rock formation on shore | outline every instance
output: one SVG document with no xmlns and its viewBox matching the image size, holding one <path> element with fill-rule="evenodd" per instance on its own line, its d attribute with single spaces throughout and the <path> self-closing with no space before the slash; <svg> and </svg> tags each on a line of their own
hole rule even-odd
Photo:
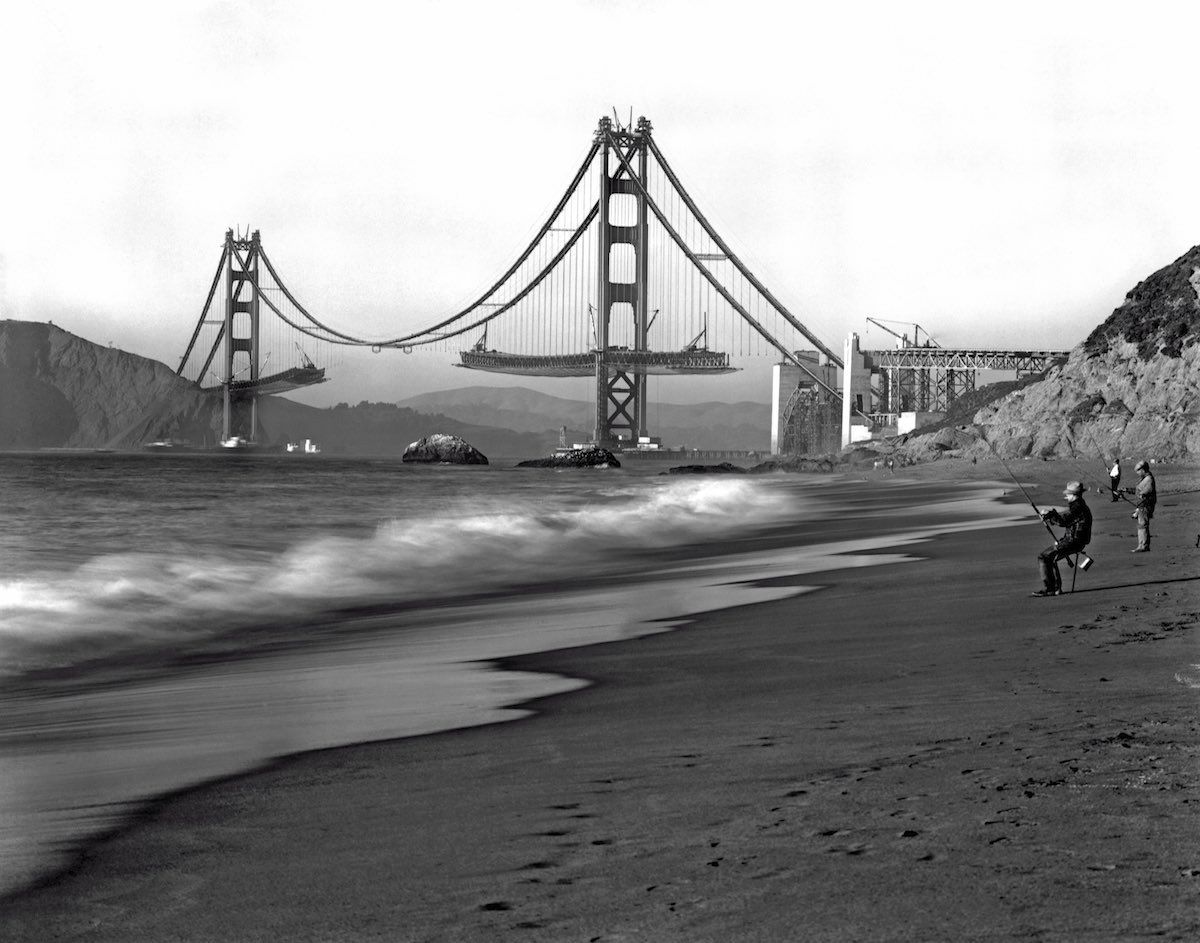
<svg viewBox="0 0 1200 943">
<path fill-rule="evenodd" d="M 1175 460 L 1200 458 L 1200 249 L 1199 245 L 1136 285 L 1114 313 L 1073 349 L 1065 362 L 1051 367 L 1038 381 L 1025 383 L 977 409 L 956 435 L 944 429 L 908 437 L 899 447 L 900 454 L 909 461 L 927 460 L 945 452 L 977 456 L 988 454 L 990 442 L 1002 457 L 1085 457 L 1098 460 L 1118 455 Z"/>
<path fill-rule="evenodd" d="M 766 474 L 776 472 L 799 472 L 826 473 L 834 471 L 839 464 L 839 456 L 801 456 L 783 456 L 779 458 L 765 461 L 750 468 L 749 472 L 755 474 Z M 844 463 L 847 459 L 844 455 L 841 459 Z"/>
<path fill-rule="evenodd" d="M 484 465 L 489 464 L 487 457 L 480 452 L 462 438 L 454 435 L 436 433 L 424 437 L 408 445 L 402 456 L 402 463 L 426 463 Z"/>
<path fill-rule="evenodd" d="M 517 467 L 543 467 L 566 468 L 597 467 L 602 468 L 618 468 L 622 465 L 610 450 L 593 446 L 558 452 L 548 457 L 518 462 Z"/>
<path fill-rule="evenodd" d="M 729 462 L 722 462 L 714 465 L 695 464 L 680 466 L 674 466 L 659 474 L 663 475 L 725 474 L 747 474 L 747 469 Z"/>
</svg>

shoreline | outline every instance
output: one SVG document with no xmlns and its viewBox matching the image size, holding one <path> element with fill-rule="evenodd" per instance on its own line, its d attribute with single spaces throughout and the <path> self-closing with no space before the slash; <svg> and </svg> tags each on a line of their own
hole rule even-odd
<svg viewBox="0 0 1200 943">
<path fill-rule="evenodd" d="M 807 586 L 766 586 L 774 579 L 913 559 L 907 551 L 940 532 L 1009 524 L 991 486 L 966 485 L 942 497 L 923 485 L 904 484 L 904 493 L 823 481 L 819 485 L 833 493 L 798 534 L 795 523 L 728 539 L 718 547 L 680 546 L 653 553 L 627 572 L 475 598 L 439 601 L 433 609 L 365 607 L 316 642 L 303 628 L 292 634 L 304 645 L 267 635 L 268 648 L 227 648 L 230 643 L 216 638 L 216 648 L 192 650 L 182 664 L 118 660 L 77 680 L 75 668 L 49 686 L 15 687 L 0 700 L 6 719 L 5 790 L 0 792 L 0 851 L 0 896 L 51 880 L 98 837 L 116 833 L 146 805 L 301 753 L 477 726 L 526 716 L 522 703 L 588 683 L 559 674 L 506 670 L 499 663 L 528 654 L 633 638 L 675 629 L 698 615 L 807 592 Z M 856 539 L 835 541 L 836 517 L 848 502 L 870 523 Z M 42 729 L 56 731 L 47 750 L 21 742 Z M 152 716 L 160 735 L 146 743 L 142 716 Z M 904 507 L 919 500 L 927 521 L 912 521 Z M 311 694 L 315 678 L 334 700 Z"/>
<path fill-rule="evenodd" d="M 1087 795 L 1087 776 L 1051 762 L 1059 782 L 1021 788 L 994 761 L 1007 737 L 1041 744 L 1014 759 L 1040 774 L 1050 753 L 1084 732 L 1077 715 L 1060 716 L 1064 697 L 1097 728 L 1112 721 L 1091 699 L 1135 707 L 1167 650 L 1184 670 L 1196 598 L 1194 564 L 1179 539 L 1194 520 L 1197 502 L 1189 499 L 1187 519 L 1160 502 L 1158 547 L 1172 551 L 1127 562 L 1116 557 L 1121 521 L 1093 503 L 1098 525 L 1092 548 L 1100 563 L 1072 598 L 1028 600 L 1040 537 L 1016 527 L 952 534 L 920 545 L 921 562 L 838 570 L 766 583 L 822 585 L 816 592 L 691 617 L 673 633 L 495 660 L 496 667 L 594 680 L 588 688 L 519 705 L 535 712 L 520 721 L 301 754 L 252 773 L 173 795 L 84 855 L 70 875 L 8 898 L 0 927 L 97 939 L 257 939 L 290 938 L 487 939 L 508 928 L 539 938 L 787 939 L 802 910 L 813 939 L 905 938 L 872 921 L 891 911 L 941 938 L 984 938 L 1013 915 L 977 887 L 967 897 L 993 919 L 983 922 L 960 908 L 931 923 L 963 864 L 978 869 L 1031 834 L 1084 828 L 1069 801 Z M 1182 682 L 1151 684 L 1161 703 L 1153 730 L 1128 719 L 1112 741 L 1124 761 L 1153 733 L 1178 728 L 1195 694 Z M 972 820 L 967 784 L 993 798 L 1044 808 L 1037 823 L 1006 812 L 992 826 Z M 1025 907 L 1088 922 L 1104 909 L 1109 889 L 1058 906 L 1041 894 Z M 1048 864 L 1019 857 L 990 872 L 990 890 L 1037 888 L 1020 869 Z M 1112 621 L 1149 621 L 1171 607 L 1178 627 L 1114 642 Z M 1180 811 L 1197 793 L 1164 759 L 1179 760 L 1180 738 L 1156 758 Z M 1167 885 L 1181 896 L 1172 927 L 1183 927 L 1200 883 L 1181 877 L 1181 864 Z M 1148 812 L 1138 822 L 1183 856 L 1195 833 L 1184 825 L 1172 841 Z M 1115 651 L 1137 654 L 1100 682 L 1079 677 Z M 1098 859 L 1097 886 L 1127 878 L 1127 867 Z M 1169 581 L 1110 581 L 1120 569 Z M 1117 617 L 1094 617 L 1099 592 Z M 977 847 L 970 837 L 991 831 L 1004 835 Z M 938 587 L 957 611 L 939 613 Z M 937 797 L 948 797 L 959 812 L 938 810 Z M 817 920 L 808 911 L 820 900 L 830 908 Z M 930 880 L 913 882 L 918 861 Z M 267 859 L 278 874 L 258 877 Z"/>
</svg>

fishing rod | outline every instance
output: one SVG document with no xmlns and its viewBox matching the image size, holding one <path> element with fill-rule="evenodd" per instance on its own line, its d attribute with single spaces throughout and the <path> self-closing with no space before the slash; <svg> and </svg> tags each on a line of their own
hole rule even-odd
<svg viewBox="0 0 1200 943">
<path fill-rule="evenodd" d="M 1020 490 L 1039 518 L 1057 548 L 1059 544 L 1059 539 L 1051 527 L 1049 522 L 1034 502 L 1032 498 L 992 443 L 981 434 L 976 434 L 976 438 L 981 439 L 1000 463 Z M 1093 560 L 1080 548 L 1077 552 L 1078 564 L 1068 555 L 1062 558 L 1070 568 L 1085 571 L 1091 567 Z M 1197 538 L 1197 546 L 1200 546 L 1200 534 Z M 1074 589 L 1074 575 L 1072 581 L 1072 592 Z"/>
<path fill-rule="evenodd" d="M 980 434 L 976 434 L 976 438 L 984 442 L 1023 494 L 1052 539 L 1057 543 L 1058 539 L 1042 512 L 1037 506 L 1030 495 L 990 441 Z"/>
<path fill-rule="evenodd" d="M 1098 458 L 1104 461 L 1106 475 L 1109 473 L 1110 469 L 1103 457 L 1105 454 L 1099 447 L 1089 427 L 1084 425 L 1085 432 L 1096 452 Z M 1128 503 L 1133 503 L 1122 489 L 1103 488 L 1103 486 L 1097 485 L 1097 491 L 1109 491 L 1114 497 L 1118 497 Z M 1078 457 L 1078 453 L 1075 453 L 1075 457 Z"/>
</svg>

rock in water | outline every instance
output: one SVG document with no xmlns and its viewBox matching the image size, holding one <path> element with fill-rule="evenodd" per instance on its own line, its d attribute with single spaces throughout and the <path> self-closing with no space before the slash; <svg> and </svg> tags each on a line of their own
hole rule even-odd
<svg viewBox="0 0 1200 943">
<path fill-rule="evenodd" d="M 699 474 L 743 474 L 747 473 L 746 469 L 729 462 L 723 462 L 715 465 L 697 464 L 671 467 L 665 472 L 659 473 L 666 475 Z"/>
<path fill-rule="evenodd" d="M 615 468 L 621 467 L 620 463 L 610 450 L 598 447 L 588 447 L 557 452 L 550 457 L 521 461 L 516 467 L 582 467 Z"/>
<path fill-rule="evenodd" d="M 489 465 L 488 458 L 460 437 L 446 434 L 433 434 L 424 437 L 410 444 L 402 455 L 402 462 Z"/>
<path fill-rule="evenodd" d="M 748 471 L 752 474 L 767 474 L 775 472 L 804 472 L 827 473 L 835 471 L 835 463 L 832 459 L 824 457 L 790 456 L 784 458 L 768 460 L 752 467 Z"/>
</svg>

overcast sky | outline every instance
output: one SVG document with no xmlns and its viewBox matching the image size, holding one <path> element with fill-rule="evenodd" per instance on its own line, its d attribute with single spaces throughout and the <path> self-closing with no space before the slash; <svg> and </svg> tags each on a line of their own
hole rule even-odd
<svg viewBox="0 0 1200 943">
<path fill-rule="evenodd" d="M 0 289 L 0 316 L 53 322 L 77 334 L 176 365 L 199 314 L 228 227 L 257 228 L 286 283 L 318 319 L 357 336 L 392 337 L 442 318 L 505 268 L 558 197 L 586 151 L 598 118 L 612 110 L 651 118 L 659 145 L 716 226 L 781 300 L 835 350 L 853 329 L 871 346 L 890 345 L 866 316 L 919 323 L 945 346 L 1069 348 L 1106 317 L 1135 283 L 1200 241 L 1200 127 L 1195 84 L 1200 17 L 1189 4 L 621 2 L 151 2 L 6 4 L 0 34 Z M 451 355 L 360 352 L 306 402 L 394 400 L 436 388 L 510 382 L 586 397 L 586 382 L 510 380 L 450 368 Z M 735 378 L 660 382 L 662 399 L 769 399 L 769 358 Z"/>
</svg>

